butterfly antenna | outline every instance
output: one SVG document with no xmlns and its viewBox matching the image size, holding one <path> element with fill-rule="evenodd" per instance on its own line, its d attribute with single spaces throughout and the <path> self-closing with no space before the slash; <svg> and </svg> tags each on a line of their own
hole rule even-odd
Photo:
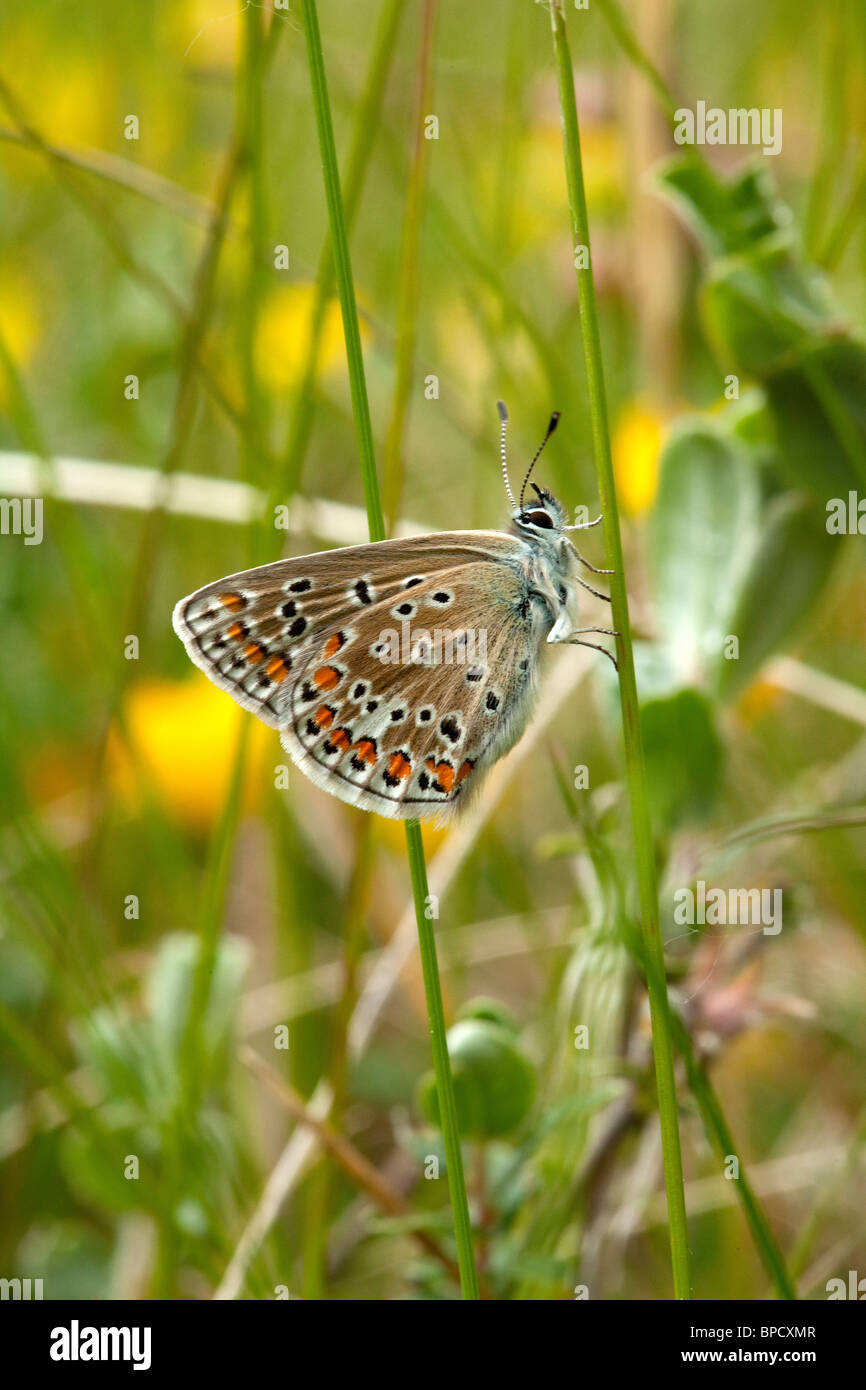
<svg viewBox="0 0 866 1390">
<path fill-rule="evenodd" d="M 523 481 L 520 494 L 520 507 L 523 508 L 523 501 L 525 490 L 534 467 L 544 448 L 557 426 L 560 416 L 560 412 L 554 412 L 551 416 L 546 433 L 533 458 L 531 461 Z"/>
<path fill-rule="evenodd" d="M 517 508 L 508 475 L 506 457 L 506 435 L 508 420 L 509 419 L 506 407 L 503 401 L 499 400 L 497 406 L 501 424 L 500 445 L 501 465 L 506 492 L 513 510 L 516 512 Z"/>
</svg>

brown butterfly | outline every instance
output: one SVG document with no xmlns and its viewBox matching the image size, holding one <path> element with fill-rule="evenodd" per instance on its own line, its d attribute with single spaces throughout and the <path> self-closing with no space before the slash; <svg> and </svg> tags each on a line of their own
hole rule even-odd
<svg viewBox="0 0 866 1390">
<path fill-rule="evenodd" d="M 581 639 L 585 632 L 615 634 L 610 629 L 577 626 L 577 586 L 606 599 L 580 577 L 579 565 L 603 574 L 581 557 L 566 534 L 598 523 L 566 524 L 566 511 L 548 491 L 532 484 L 537 499 L 523 507 L 531 470 L 559 420 L 555 414 L 528 470 L 516 504 L 509 482 L 505 456 L 506 410 L 500 402 L 502 470 L 511 509 L 510 531 L 454 531 L 343 548 L 280 561 L 225 577 L 179 601 L 172 622 L 194 663 L 240 704 L 280 732 L 283 745 L 296 765 L 318 786 L 353 805 L 390 818 L 446 817 L 478 787 L 486 770 L 521 738 L 535 702 L 540 651 L 545 642 L 597 646 Z"/>
</svg>

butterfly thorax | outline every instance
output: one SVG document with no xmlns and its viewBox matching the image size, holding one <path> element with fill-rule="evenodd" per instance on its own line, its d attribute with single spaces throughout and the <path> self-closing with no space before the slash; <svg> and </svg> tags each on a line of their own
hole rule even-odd
<svg viewBox="0 0 866 1390">
<path fill-rule="evenodd" d="M 567 640 L 577 628 L 578 612 L 577 577 L 580 569 L 577 552 L 564 530 L 567 519 L 564 508 L 548 491 L 538 489 L 538 503 L 526 508 L 519 508 L 512 514 L 510 531 L 522 544 L 525 554 L 525 574 L 533 601 L 538 613 L 539 638 L 555 642 Z"/>
</svg>

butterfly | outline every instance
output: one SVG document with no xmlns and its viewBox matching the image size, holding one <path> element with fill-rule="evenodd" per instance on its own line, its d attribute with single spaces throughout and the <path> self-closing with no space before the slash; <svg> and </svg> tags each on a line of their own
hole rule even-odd
<svg viewBox="0 0 866 1390">
<path fill-rule="evenodd" d="M 531 473 L 559 419 L 556 412 L 528 469 L 516 503 L 506 463 L 507 410 L 500 401 L 500 457 L 511 516 L 510 531 L 464 530 L 387 540 L 282 560 L 228 576 L 198 590 L 175 605 L 173 625 L 193 662 L 220 688 L 280 733 L 285 751 L 314 784 L 356 807 L 390 818 L 445 819 L 478 788 L 486 771 L 521 738 L 535 703 L 540 653 L 545 642 L 591 646 L 617 662 L 605 647 L 583 640 L 588 632 L 618 636 L 612 629 L 578 626 L 578 588 L 608 599 L 581 577 L 579 566 L 603 574 L 580 555 L 566 533 L 597 525 L 601 518 L 568 526 L 566 510 L 550 492 L 532 483 L 535 499 L 523 505 Z"/>
</svg>

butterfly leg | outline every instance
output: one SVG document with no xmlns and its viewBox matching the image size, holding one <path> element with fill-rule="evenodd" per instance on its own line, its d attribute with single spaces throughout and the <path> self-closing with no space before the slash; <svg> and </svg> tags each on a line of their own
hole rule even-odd
<svg viewBox="0 0 866 1390">
<path fill-rule="evenodd" d="M 608 569 L 597 568 L 589 562 L 577 551 L 575 546 L 575 553 L 579 562 L 592 572 L 598 574 L 612 574 L 616 571 Z"/>
<path fill-rule="evenodd" d="M 607 656 L 611 661 L 618 672 L 618 664 L 615 656 L 601 645 L 589 642 L 582 641 L 574 637 L 569 644 L 574 645 L 580 645 L 600 652 Z M 597 629 L 586 629 L 590 631 L 594 631 Z"/>
<path fill-rule="evenodd" d="M 602 520 L 602 515 L 600 514 L 595 520 L 583 523 L 576 523 L 565 527 L 564 529 L 568 531 L 575 530 L 589 529 L 599 524 Z"/>
<path fill-rule="evenodd" d="M 595 596 L 607 602 L 611 602 L 610 596 L 599 591 L 594 588 L 584 580 L 575 575 L 573 577 L 575 581 Z"/>
<path fill-rule="evenodd" d="M 618 636 L 621 634 L 618 631 L 595 626 L 591 626 L 580 629 L 575 629 L 574 632 L 576 634 L 588 632 L 593 632 L 608 635 Z"/>
</svg>

